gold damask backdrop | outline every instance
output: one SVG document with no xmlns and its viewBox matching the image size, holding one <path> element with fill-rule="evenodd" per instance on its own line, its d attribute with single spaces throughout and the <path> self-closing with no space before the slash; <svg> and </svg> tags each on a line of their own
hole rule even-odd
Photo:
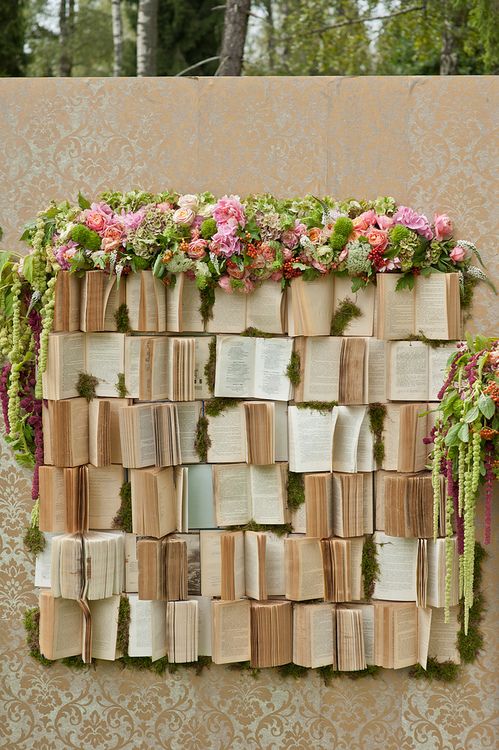
<svg viewBox="0 0 499 750">
<path fill-rule="evenodd" d="M 76 198 L 79 190 L 90 198 L 105 188 L 158 190 L 169 187 L 188 192 L 211 190 L 218 193 L 272 192 L 282 196 L 330 193 L 339 198 L 389 195 L 419 210 L 450 213 L 461 237 L 476 241 L 491 276 L 497 280 L 497 80 L 491 77 L 401 78 L 93 79 L 0 80 L 0 224 L 5 230 L 4 247 L 16 248 L 23 223 L 53 199 Z M 464 669 L 458 683 L 450 685 L 412 681 L 404 670 L 362 680 L 338 679 L 327 689 L 315 674 L 296 682 L 265 670 L 258 679 L 215 666 L 198 677 L 189 671 L 160 677 L 103 664 L 79 673 L 57 664 L 46 670 L 27 656 L 22 625 L 23 610 L 34 604 L 33 561 L 23 548 L 22 538 L 31 505 L 29 473 L 16 466 L 4 443 L 0 443 L 0 589 L 1 697 L 0 748 L 31 750 L 99 749 L 247 750 L 479 750 L 496 747 L 497 693 L 497 544 L 486 565 L 485 589 L 489 605 L 485 623 L 486 649 L 476 665 Z M 497 299 L 480 286 L 468 330 L 496 334 Z"/>
</svg>

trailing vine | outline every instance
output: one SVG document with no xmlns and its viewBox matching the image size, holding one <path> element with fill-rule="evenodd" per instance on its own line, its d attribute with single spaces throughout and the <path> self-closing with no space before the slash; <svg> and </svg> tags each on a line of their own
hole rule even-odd
<svg viewBox="0 0 499 750">
<path fill-rule="evenodd" d="M 342 336 L 352 320 L 362 317 L 362 310 L 348 297 L 340 302 L 333 314 L 331 322 L 330 335 L 333 336 Z"/>
</svg>

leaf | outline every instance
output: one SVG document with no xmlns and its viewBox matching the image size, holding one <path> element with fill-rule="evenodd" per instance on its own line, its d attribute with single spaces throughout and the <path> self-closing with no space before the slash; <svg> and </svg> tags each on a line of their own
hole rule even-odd
<svg viewBox="0 0 499 750">
<path fill-rule="evenodd" d="M 25 226 L 22 234 L 20 238 L 20 241 L 28 241 L 30 238 L 32 233 L 35 229 L 37 225 L 33 222 L 28 222 Z"/>
<path fill-rule="evenodd" d="M 2 240 L 3 236 L 4 232 L 3 234 L 3 230 L 1 226 L 0 227 L 0 241 Z"/>
<path fill-rule="evenodd" d="M 474 421 L 479 415 L 480 411 L 478 405 L 475 405 L 465 416 L 465 422 L 469 424 L 470 423 Z"/>
<path fill-rule="evenodd" d="M 83 210 L 91 208 L 91 204 L 79 191 L 78 196 L 78 203 L 81 209 Z"/>
<path fill-rule="evenodd" d="M 158 278 L 162 278 L 166 271 L 165 265 L 162 261 L 162 256 L 158 255 L 154 263 L 153 268 L 153 275 Z"/>
<path fill-rule="evenodd" d="M 412 290 L 414 287 L 415 282 L 415 278 L 412 273 L 408 273 L 401 276 L 396 285 L 396 291 L 400 291 L 405 289 Z"/>
<path fill-rule="evenodd" d="M 353 279 L 352 277 L 352 282 L 351 291 L 354 293 L 362 288 L 367 285 L 366 284 L 362 278 L 358 277 L 354 277 Z"/>
<path fill-rule="evenodd" d="M 469 440 L 469 427 L 467 423 L 465 421 L 465 423 L 461 425 L 458 434 L 458 438 L 463 442 L 467 443 Z"/>
<path fill-rule="evenodd" d="M 10 261 L 10 253 L 7 251 L 0 251 L 0 278 L 2 277 L 2 273 L 4 269 Z"/>
<path fill-rule="evenodd" d="M 33 279 L 33 267 L 34 255 L 27 255 L 24 259 L 22 270 L 22 273 L 27 281 L 32 285 Z"/>
<path fill-rule="evenodd" d="M 454 446 L 452 445 L 457 445 L 459 441 L 458 434 L 461 427 L 461 423 L 457 423 L 450 428 L 445 438 L 445 444 L 449 447 Z"/>
<path fill-rule="evenodd" d="M 479 399 L 478 403 L 478 407 L 481 412 L 486 419 L 490 419 L 494 416 L 495 412 L 495 404 L 492 398 L 484 394 L 482 394 Z"/>
</svg>

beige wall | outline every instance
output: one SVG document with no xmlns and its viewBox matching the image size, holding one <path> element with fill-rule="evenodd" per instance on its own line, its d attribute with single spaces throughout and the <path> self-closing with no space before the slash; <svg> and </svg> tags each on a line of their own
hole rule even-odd
<svg viewBox="0 0 499 750">
<path fill-rule="evenodd" d="M 6 232 L 5 244 L 15 249 L 22 225 L 51 199 L 76 198 L 79 190 L 91 197 L 104 188 L 173 188 L 183 191 L 210 189 L 217 193 L 266 191 L 282 195 L 331 193 L 339 198 L 392 194 L 397 200 L 432 214 L 434 210 L 450 212 L 460 236 L 476 241 L 492 276 L 498 277 L 495 162 L 496 78 L 325 78 L 0 80 L 0 224 Z M 476 666 L 466 668 L 458 684 L 447 686 L 410 681 L 405 672 L 384 672 L 382 678 L 353 681 L 342 678 L 326 689 L 315 675 L 298 682 L 282 680 L 276 673 L 263 673 L 258 680 L 215 667 L 198 678 L 187 672 L 161 678 L 100 665 L 95 671 L 75 673 L 59 665 L 44 670 L 26 656 L 20 619 L 25 608 L 35 602 L 32 586 L 33 564 L 23 549 L 22 536 L 30 505 L 28 474 L 17 469 L 5 446 L 0 451 L 0 503 L 1 545 L 0 592 L 2 658 L 0 664 L 5 721 L 0 724 L 0 747 L 45 750 L 72 748 L 172 748 L 176 750 L 328 748 L 402 750 L 467 750 L 493 747 L 494 679 L 498 665 L 493 653 L 492 626 L 497 609 L 492 593 L 492 560 L 488 564 L 487 650 Z M 478 292 L 470 330 L 496 333 L 497 300 L 482 287 Z"/>
</svg>

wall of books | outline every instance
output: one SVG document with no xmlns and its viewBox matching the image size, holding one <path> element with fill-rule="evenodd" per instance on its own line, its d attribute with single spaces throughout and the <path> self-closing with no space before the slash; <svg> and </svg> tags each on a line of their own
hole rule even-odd
<svg viewBox="0 0 499 750">
<path fill-rule="evenodd" d="M 283 292 L 280 284 L 265 282 L 248 296 L 216 290 L 212 317 L 204 324 L 195 282 L 183 274 L 168 288 L 148 270 L 121 278 L 91 270 L 81 277 L 64 271 L 57 276 L 54 319 L 43 380 L 44 465 L 39 472 L 39 527 L 48 541 L 36 562 L 36 586 L 40 587 L 40 651 L 49 660 L 82 654 L 84 661 L 121 657 L 123 600 L 128 614 L 127 655 L 185 664 L 206 657 L 219 664 L 246 662 L 256 668 L 293 664 L 352 672 L 374 665 L 394 669 L 427 662 L 428 656 L 457 661 L 458 561 L 446 573 L 445 528 L 433 539 L 433 488 L 424 436 L 430 432 L 446 363 L 460 333 L 458 274 L 437 274 L 417 278 L 414 290 L 395 291 L 397 275 L 379 274 L 377 283 L 351 294 L 351 280 L 328 276 L 309 281 L 296 277 Z M 334 314 L 350 297 L 360 312 L 339 336 L 330 336 Z M 451 577 L 450 623 L 444 624 L 446 575 Z M 130 332 L 116 331 L 126 303 Z"/>
</svg>

